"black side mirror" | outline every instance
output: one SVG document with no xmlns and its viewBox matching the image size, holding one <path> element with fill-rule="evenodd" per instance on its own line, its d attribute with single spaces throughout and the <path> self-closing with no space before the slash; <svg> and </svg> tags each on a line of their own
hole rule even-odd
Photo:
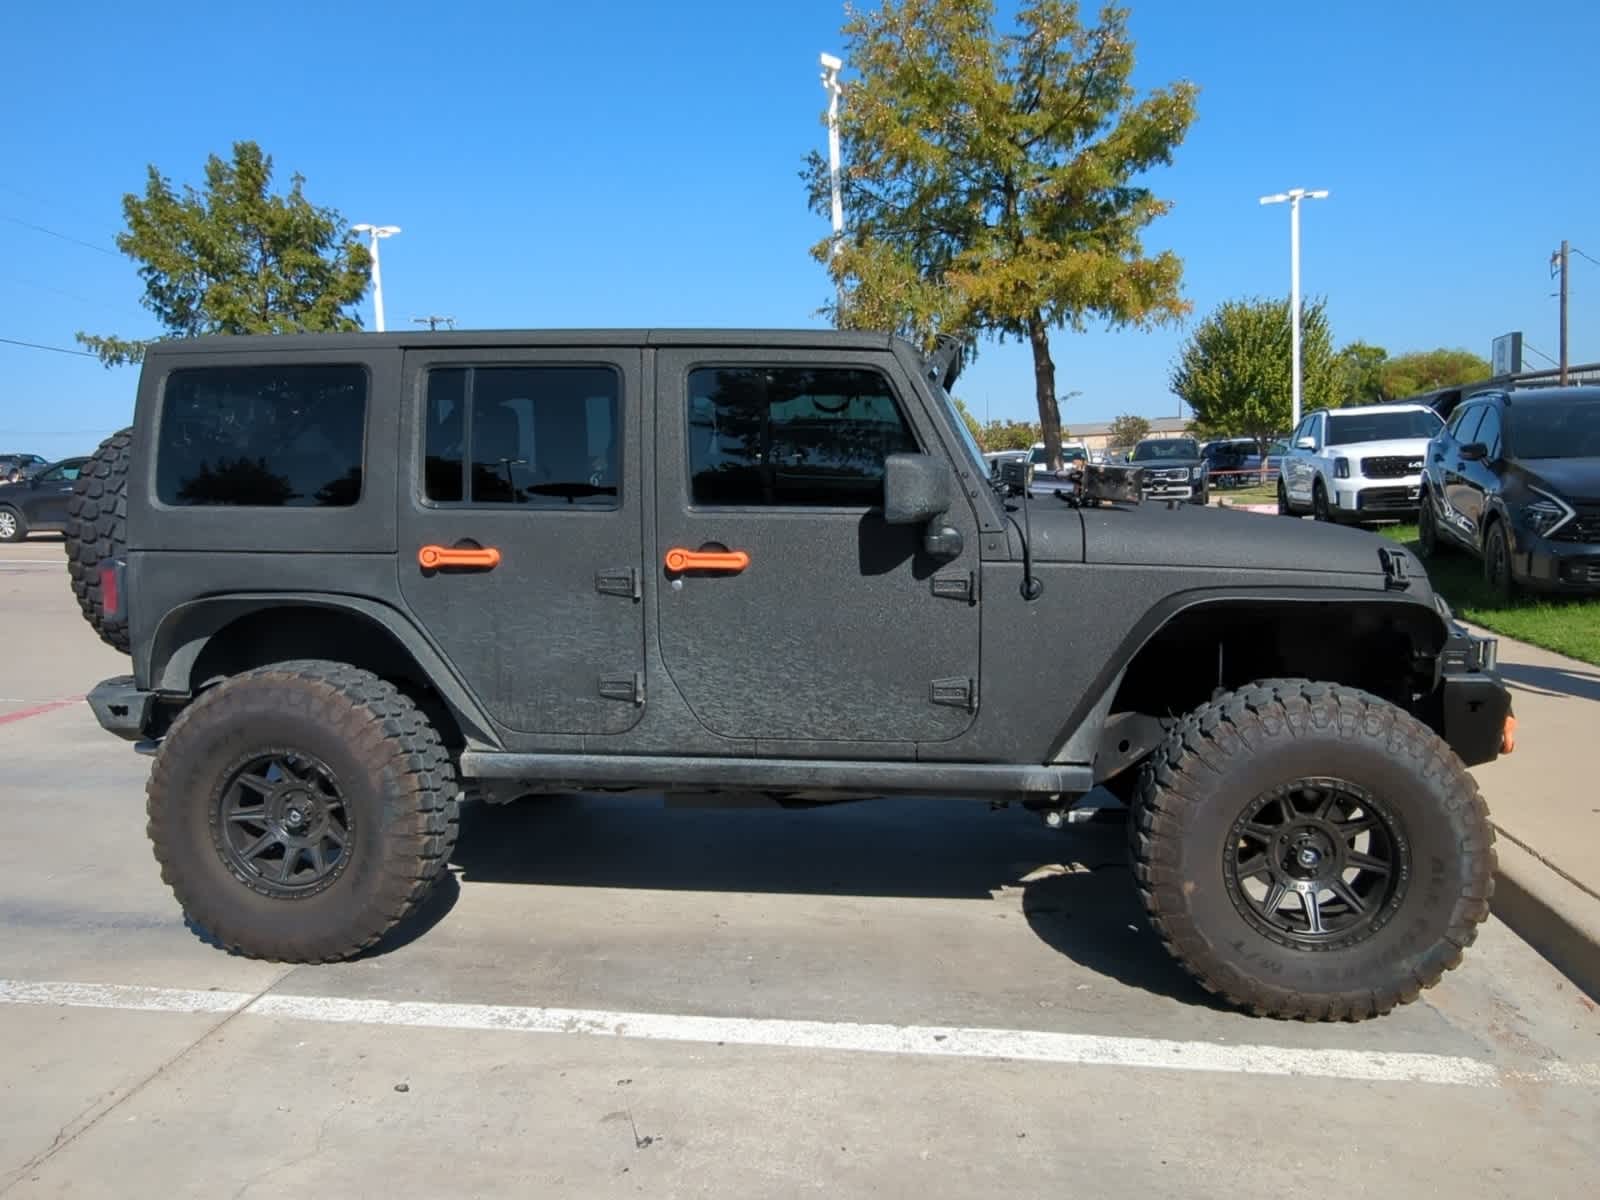
<svg viewBox="0 0 1600 1200">
<path fill-rule="evenodd" d="M 902 453 L 885 456 L 884 519 L 888 525 L 924 525 L 923 552 L 942 560 L 952 559 L 962 552 L 962 539 L 959 531 L 943 519 L 949 509 L 953 487 L 953 474 L 948 464 L 929 455 Z"/>
<path fill-rule="evenodd" d="M 1479 441 L 1465 445 L 1460 448 L 1460 455 L 1463 460 L 1470 461 L 1482 461 L 1488 458 L 1488 447 Z"/>
</svg>

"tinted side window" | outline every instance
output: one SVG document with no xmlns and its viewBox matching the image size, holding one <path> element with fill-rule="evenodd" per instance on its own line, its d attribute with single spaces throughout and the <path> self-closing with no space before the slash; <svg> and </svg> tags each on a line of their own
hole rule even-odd
<svg viewBox="0 0 1600 1200">
<path fill-rule="evenodd" d="M 161 503 L 175 506 L 334 507 L 354 505 L 361 495 L 367 375 L 360 366 L 285 366 L 213 367 L 174 370 L 166 379 L 161 406 L 157 459 L 157 496 Z"/>
<path fill-rule="evenodd" d="M 1469 406 L 1461 411 L 1451 436 L 1458 445 L 1467 445 L 1476 440 L 1476 433 L 1485 411 L 1485 406 L 1481 404 Z"/>
<path fill-rule="evenodd" d="M 881 504 L 885 456 L 919 449 L 886 378 L 876 371 L 851 368 L 762 367 L 715 367 L 692 370 L 688 379 L 689 453 L 693 502 L 698 504 L 855 507 Z"/>
<path fill-rule="evenodd" d="M 1471 440 L 1482 443 L 1488 448 L 1488 457 L 1492 460 L 1498 458 L 1501 452 L 1500 446 L 1501 422 L 1499 412 L 1494 407 L 1486 405 L 1483 411 L 1483 418 Z"/>
<path fill-rule="evenodd" d="M 486 366 L 437 368 L 427 372 L 424 494 L 434 502 L 544 506 L 617 507 L 619 494 L 619 375 L 607 366 Z"/>
</svg>

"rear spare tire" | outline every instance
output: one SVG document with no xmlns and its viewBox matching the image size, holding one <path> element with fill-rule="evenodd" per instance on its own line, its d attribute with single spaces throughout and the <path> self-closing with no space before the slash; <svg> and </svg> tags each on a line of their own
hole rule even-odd
<svg viewBox="0 0 1600 1200">
<path fill-rule="evenodd" d="M 1488 914 L 1495 864 L 1487 807 L 1460 760 L 1432 731 L 1398 708 L 1370 694 L 1339 685 L 1274 679 L 1225 694 L 1183 719 L 1144 770 L 1134 809 L 1134 867 L 1146 909 L 1165 946 L 1206 989 L 1258 1014 L 1312 1020 L 1361 1020 L 1413 1000 L 1459 962 Z"/>
<path fill-rule="evenodd" d="M 131 461 L 132 429 L 125 429 L 105 440 L 81 470 L 68 506 L 68 518 L 65 531 L 66 552 L 72 588 L 85 618 L 107 644 L 124 653 L 131 651 L 125 614 L 107 615 L 101 591 L 100 564 L 121 558 L 126 552 L 127 482 Z"/>
</svg>

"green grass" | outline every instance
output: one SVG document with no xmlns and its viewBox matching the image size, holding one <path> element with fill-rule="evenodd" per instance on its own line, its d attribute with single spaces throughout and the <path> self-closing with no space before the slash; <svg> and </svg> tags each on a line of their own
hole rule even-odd
<svg viewBox="0 0 1600 1200">
<path fill-rule="evenodd" d="M 1444 596 L 1458 616 L 1500 634 L 1600 666 L 1600 599 L 1547 598 L 1521 594 L 1508 604 L 1499 600 L 1483 581 L 1481 561 L 1465 552 L 1442 548 L 1425 566 L 1435 589 Z M 1378 532 L 1417 551 L 1415 525 L 1383 526 Z"/>
<path fill-rule="evenodd" d="M 1220 488 L 1212 485 L 1211 497 L 1241 504 L 1276 504 L 1276 482 L 1267 484 L 1249 487 L 1229 488 Z"/>
</svg>

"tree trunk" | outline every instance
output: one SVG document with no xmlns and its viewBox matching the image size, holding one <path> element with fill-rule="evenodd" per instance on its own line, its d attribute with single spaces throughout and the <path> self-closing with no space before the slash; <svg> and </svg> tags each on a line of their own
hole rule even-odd
<svg viewBox="0 0 1600 1200">
<path fill-rule="evenodd" d="M 1052 472 L 1061 468 L 1061 419 L 1055 391 L 1055 366 L 1050 354 L 1047 326 L 1041 313 L 1035 311 L 1026 322 L 1033 355 L 1037 402 L 1047 465 Z"/>
</svg>

